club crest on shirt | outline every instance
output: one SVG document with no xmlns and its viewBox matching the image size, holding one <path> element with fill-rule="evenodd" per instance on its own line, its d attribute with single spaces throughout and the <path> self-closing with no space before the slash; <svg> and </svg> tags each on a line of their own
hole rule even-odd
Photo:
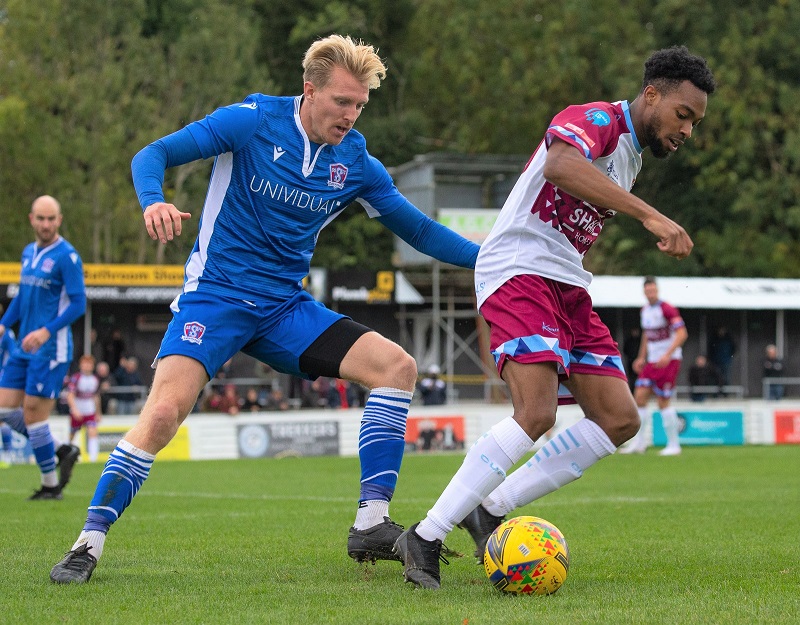
<svg viewBox="0 0 800 625">
<path fill-rule="evenodd" d="M 52 270 L 55 264 L 55 261 L 51 258 L 46 258 L 43 262 L 41 268 L 43 272 L 48 273 L 52 272 Z"/>
<path fill-rule="evenodd" d="M 200 345 L 202 342 L 202 338 L 207 328 L 202 324 L 198 322 L 189 322 L 184 324 L 184 333 L 181 340 Z"/>
<path fill-rule="evenodd" d="M 335 163 L 330 165 L 330 179 L 327 184 L 329 186 L 339 190 L 343 189 L 348 172 L 348 168 L 340 163 Z"/>
</svg>

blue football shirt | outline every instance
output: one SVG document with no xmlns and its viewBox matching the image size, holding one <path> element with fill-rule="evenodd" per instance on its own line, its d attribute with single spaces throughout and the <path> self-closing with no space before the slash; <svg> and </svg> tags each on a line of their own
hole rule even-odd
<svg viewBox="0 0 800 625">
<path fill-rule="evenodd" d="M 39 247 L 35 242 L 28 244 L 22 252 L 19 291 L 3 317 L 2 322 L 7 328 L 19 322 L 18 340 L 20 341 L 31 332 L 46 326 L 52 337 L 36 352 L 36 356 L 60 363 L 71 362 L 73 357 L 73 340 L 70 324 L 82 316 L 85 311 L 85 291 L 82 260 L 72 245 L 60 236 L 57 241 L 44 248 Z M 24 354 L 19 348 L 15 353 Z"/>
<path fill-rule="evenodd" d="M 298 291 L 308 270 L 320 230 L 357 199 L 371 217 L 378 217 L 385 225 L 423 251 L 450 263 L 473 268 L 479 247 L 426 217 L 400 194 L 384 166 L 368 153 L 364 137 L 352 129 L 338 146 L 311 143 L 299 119 L 302 97 L 280 97 L 252 94 L 241 103 L 223 107 L 199 121 L 144 148 L 132 161 L 134 183 L 143 209 L 156 202 L 164 202 L 162 189 L 164 169 L 200 158 L 216 157 L 201 218 L 199 234 L 185 268 L 184 292 L 196 290 L 259 301 L 282 300 Z"/>
</svg>

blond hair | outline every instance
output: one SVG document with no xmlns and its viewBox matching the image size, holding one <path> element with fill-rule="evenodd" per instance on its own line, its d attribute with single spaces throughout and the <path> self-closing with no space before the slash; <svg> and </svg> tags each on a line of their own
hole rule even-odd
<svg viewBox="0 0 800 625">
<path fill-rule="evenodd" d="M 315 41 L 305 53 L 302 64 L 304 69 L 303 78 L 304 82 L 310 82 L 318 88 L 324 88 L 329 81 L 334 67 L 341 67 L 353 75 L 356 79 L 365 84 L 371 89 L 378 88 L 385 77 L 387 69 L 374 47 L 359 40 L 355 41 L 349 36 L 343 36 L 334 34 L 322 39 Z"/>
</svg>

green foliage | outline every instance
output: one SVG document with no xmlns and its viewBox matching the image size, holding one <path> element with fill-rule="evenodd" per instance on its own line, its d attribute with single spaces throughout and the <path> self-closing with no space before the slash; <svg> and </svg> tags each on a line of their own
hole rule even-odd
<svg viewBox="0 0 800 625">
<path fill-rule="evenodd" d="M 264 68 L 248 66 L 258 35 L 247 11 L 213 0 L 197 3 L 145 2 L 141 0 L 119 5 L 80 0 L 66 4 L 55 0 L 33 3 L 11 0 L 0 34 L 0 51 L 4 69 L 0 76 L 0 133 L 13 148 L 0 154 L 3 213 L 26 216 L 32 198 L 47 192 L 60 199 L 65 215 L 63 233 L 82 253 L 86 262 L 182 262 L 193 241 L 191 230 L 167 251 L 146 239 L 129 173 L 130 158 L 144 145 L 188 123 L 218 105 L 240 100 L 246 94 L 269 86 Z M 14 229 L 3 248 L 4 260 L 16 260 L 22 246 L 32 237 L 28 228 Z M 180 202 L 184 179 L 179 168 L 168 176 L 166 194 Z M 194 197 L 192 212 L 199 213 L 203 192 L 200 183 L 188 187 Z M 155 25 L 151 16 L 156 7 L 166 17 L 182 16 Z"/>
<path fill-rule="evenodd" d="M 144 233 L 129 173 L 130 159 L 143 145 L 250 93 L 295 94 L 302 90 L 302 54 L 313 39 L 338 31 L 377 45 L 390 71 L 357 124 L 374 154 L 388 166 L 410 161 L 415 154 L 437 150 L 514 154 L 533 152 L 552 116 L 570 103 L 634 98 L 639 90 L 643 61 L 653 49 L 681 43 L 707 58 L 720 84 L 690 145 L 665 162 L 647 159 L 634 192 L 686 227 L 696 244 L 692 257 L 680 263 L 659 253 L 650 234 L 626 216 L 611 220 L 585 263 L 599 273 L 800 277 L 796 259 L 800 238 L 800 49 L 795 42 L 800 26 L 800 5 L 796 2 L 657 0 L 548 2 L 544 0 L 400 0 L 389 3 L 378 0 L 137 0 L 115 3 L 7 0 L 0 13 L 0 216 L 5 224 L 0 260 L 14 260 L 31 236 L 26 214 L 33 198 L 47 192 L 61 199 L 65 214 L 64 231 L 89 262 L 183 262 L 194 240 L 211 164 L 193 163 L 166 172 L 165 197 L 194 214 L 180 238 L 164 247 L 149 240 Z M 323 232 L 315 260 L 329 266 L 390 265 L 391 235 L 350 210 Z"/>
</svg>

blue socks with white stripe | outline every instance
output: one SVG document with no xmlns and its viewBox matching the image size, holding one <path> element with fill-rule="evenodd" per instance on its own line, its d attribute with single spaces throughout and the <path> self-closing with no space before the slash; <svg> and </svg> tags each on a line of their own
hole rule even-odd
<svg viewBox="0 0 800 625">
<path fill-rule="evenodd" d="M 43 421 L 28 426 L 27 430 L 35 458 L 42 475 L 42 485 L 48 487 L 54 487 L 58 486 L 58 477 L 56 473 L 56 467 L 55 446 L 48 422 Z"/>
<path fill-rule="evenodd" d="M 388 503 L 391 499 L 395 489 L 404 451 L 406 423 L 413 392 L 385 387 L 372 389 L 366 403 L 359 433 L 359 455 L 361 466 L 361 488 L 359 502 L 359 507 L 354 525 L 355 529 L 365 529 L 383 521 L 383 517 L 388 515 Z"/>
<path fill-rule="evenodd" d="M 98 560 L 101 555 L 106 534 L 111 526 L 121 515 L 130 503 L 147 477 L 156 456 L 135 447 L 123 439 L 110 455 L 101 475 L 93 498 L 88 509 L 87 519 L 84 528 L 74 546 L 73 550 L 84 544 L 88 545 L 93 556 Z"/>
</svg>

